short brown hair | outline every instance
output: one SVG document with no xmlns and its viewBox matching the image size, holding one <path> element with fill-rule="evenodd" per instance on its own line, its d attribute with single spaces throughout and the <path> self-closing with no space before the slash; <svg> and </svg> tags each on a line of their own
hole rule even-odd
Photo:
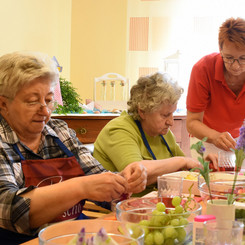
<svg viewBox="0 0 245 245">
<path fill-rule="evenodd" d="M 227 19 L 220 27 L 219 30 L 219 38 L 218 36 L 219 46 L 221 50 L 223 47 L 224 42 L 227 41 L 234 43 L 238 48 L 244 48 L 245 46 L 245 20 L 241 18 L 236 18 L 236 19 L 232 17 L 232 18 Z"/>
</svg>

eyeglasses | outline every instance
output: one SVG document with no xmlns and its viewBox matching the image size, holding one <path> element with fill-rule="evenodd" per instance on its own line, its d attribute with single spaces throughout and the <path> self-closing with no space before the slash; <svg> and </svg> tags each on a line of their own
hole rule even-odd
<svg viewBox="0 0 245 245">
<path fill-rule="evenodd" d="M 236 59 L 232 57 L 228 57 L 222 56 L 224 63 L 233 64 L 236 60 L 239 64 L 240 65 L 245 65 L 245 58 L 240 58 Z"/>
<path fill-rule="evenodd" d="M 53 101 L 53 100 L 45 104 L 43 104 L 39 102 L 24 102 L 28 108 L 28 109 L 32 110 L 36 110 L 37 111 L 43 108 L 43 107 L 47 107 L 48 110 L 53 111 L 57 108 L 58 104 L 57 101 Z"/>
</svg>

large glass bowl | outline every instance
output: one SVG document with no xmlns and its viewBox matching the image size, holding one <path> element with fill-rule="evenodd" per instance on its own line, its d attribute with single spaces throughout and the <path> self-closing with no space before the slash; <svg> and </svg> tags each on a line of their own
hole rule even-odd
<svg viewBox="0 0 245 245">
<path fill-rule="evenodd" d="M 210 192 L 209 193 L 208 187 L 203 177 L 204 176 L 199 175 L 198 178 L 198 188 L 200 192 L 200 194 L 205 205 L 207 202 L 207 200 L 214 199 L 227 199 L 227 194 L 231 194 L 235 172 L 224 171 L 222 172 L 212 172 L 209 174 L 210 184 Z M 245 201 L 245 176 L 241 173 L 242 174 L 238 174 L 237 179 L 235 186 L 234 193 L 236 201 Z M 211 196 L 210 198 L 210 193 L 211 191 Z"/>
<path fill-rule="evenodd" d="M 210 191 L 209 193 L 208 187 L 204 179 L 201 175 L 199 175 L 198 180 L 198 188 L 200 192 L 201 197 L 205 206 L 207 205 L 207 201 L 211 199 L 212 197 L 212 200 L 218 199 L 227 200 L 228 194 L 231 194 L 233 185 L 234 175 L 235 177 L 235 172 L 225 171 L 227 172 L 212 172 L 209 174 L 210 182 Z M 241 218 L 245 219 L 245 177 L 243 173 L 239 173 L 237 177 L 237 180 L 235 184 L 234 192 L 235 218 L 236 219 L 241 219 Z M 211 197 L 210 195 L 211 192 Z"/>
<path fill-rule="evenodd" d="M 119 221 L 139 224 L 145 231 L 145 244 L 150 245 L 158 244 L 160 243 L 154 239 L 159 235 L 160 239 L 165 239 L 160 244 L 188 244 L 188 242 L 191 242 L 192 236 L 193 222 L 195 215 L 200 215 L 202 210 L 202 206 L 193 199 L 189 202 L 189 208 L 185 212 L 178 214 L 173 213 L 174 208 L 166 201 L 166 208 L 165 212 L 161 213 L 155 212 L 156 206 L 159 201 L 158 197 L 154 198 L 148 197 L 142 198 L 132 198 L 119 202 L 116 206 L 116 216 Z M 183 202 L 187 202 L 187 199 L 183 198 Z"/>
<path fill-rule="evenodd" d="M 92 236 L 95 236 L 98 231 L 103 227 L 107 233 L 117 244 L 124 245 L 144 245 L 144 230 L 140 227 L 133 224 L 127 224 L 123 222 L 118 221 L 104 220 L 95 219 L 93 220 L 87 220 L 67 221 L 48 226 L 40 231 L 38 236 L 40 245 L 66 245 L 79 233 L 82 228 L 85 228 L 85 238 L 86 240 Z M 107 243 L 109 245 L 112 243 Z"/>
</svg>

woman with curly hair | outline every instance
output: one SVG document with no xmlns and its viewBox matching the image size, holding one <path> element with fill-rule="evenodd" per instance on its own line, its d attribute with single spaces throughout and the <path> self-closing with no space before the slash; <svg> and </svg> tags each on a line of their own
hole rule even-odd
<svg viewBox="0 0 245 245">
<path fill-rule="evenodd" d="M 157 180 L 157 176 L 183 169 L 189 169 L 199 166 L 199 162 L 189 157 L 185 157 L 183 152 L 176 142 L 175 137 L 169 128 L 173 125 L 174 121 L 173 114 L 177 107 L 177 103 L 184 90 L 166 73 L 157 73 L 150 76 L 140 77 L 135 85 L 131 89 L 130 94 L 130 98 L 128 102 L 128 112 L 124 111 L 119 117 L 112 120 L 104 127 L 98 136 L 95 143 L 94 156 L 106 169 L 113 171 L 120 171 L 125 168 L 128 164 L 135 162 L 141 162 L 146 168 L 148 177 L 147 188 L 141 195 L 151 191 Z"/>
</svg>

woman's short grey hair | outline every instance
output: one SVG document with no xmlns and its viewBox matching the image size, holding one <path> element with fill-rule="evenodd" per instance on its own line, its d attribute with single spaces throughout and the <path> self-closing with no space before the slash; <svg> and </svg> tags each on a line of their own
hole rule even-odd
<svg viewBox="0 0 245 245">
<path fill-rule="evenodd" d="M 177 103 L 182 94 L 184 90 L 178 84 L 168 73 L 156 73 L 150 76 L 139 77 L 137 84 L 132 87 L 130 91 L 130 98 L 128 102 L 128 113 L 136 120 L 140 120 L 140 117 L 138 113 L 138 108 L 145 112 L 153 112 L 159 109 L 162 104 L 168 104 L 172 105 Z"/>
<path fill-rule="evenodd" d="M 59 72 L 56 65 L 55 61 L 51 59 L 48 55 L 40 53 L 22 52 L 16 52 L 12 53 L 6 54 L 0 57 L 0 95 L 13 99 L 18 91 L 25 85 L 37 78 L 51 78 L 51 86 L 55 87 L 58 81 L 59 77 Z"/>
</svg>

